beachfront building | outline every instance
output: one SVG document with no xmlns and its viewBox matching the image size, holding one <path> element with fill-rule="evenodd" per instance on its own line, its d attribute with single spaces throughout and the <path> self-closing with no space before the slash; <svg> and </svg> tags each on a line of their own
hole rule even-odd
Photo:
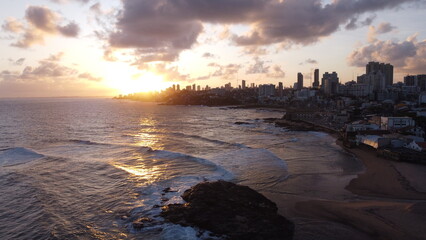
<svg viewBox="0 0 426 240">
<path fill-rule="evenodd" d="M 356 138 L 357 144 L 359 144 L 361 143 L 377 149 L 389 146 L 391 143 L 391 138 L 388 138 L 377 135 L 357 135 Z"/>
<path fill-rule="evenodd" d="M 415 125 L 415 121 L 410 117 L 381 117 L 381 123 L 380 123 L 382 131 L 383 130 L 388 130 L 399 129 L 407 127 L 414 127 Z"/>
</svg>

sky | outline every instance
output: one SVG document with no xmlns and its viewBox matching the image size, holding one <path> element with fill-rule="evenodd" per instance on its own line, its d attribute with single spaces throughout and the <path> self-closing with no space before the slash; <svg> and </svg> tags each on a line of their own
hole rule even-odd
<svg viewBox="0 0 426 240">
<path fill-rule="evenodd" d="M 314 69 L 318 68 L 320 73 L 337 71 L 341 84 L 353 80 L 365 72 L 365 66 L 370 60 L 394 64 L 394 82 L 402 81 L 406 74 L 426 74 L 426 30 L 424 17 L 426 13 L 426 0 L 102 0 L 3 0 L 0 16 L 0 97 L 114 96 L 128 93 L 163 89 L 174 84 L 180 84 L 181 88 L 192 84 L 215 87 L 229 83 L 236 88 L 244 78 L 247 83 L 264 84 L 283 82 L 285 87 L 293 86 L 299 71 L 304 75 L 304 86 L 311 86 Z"/>
</svg>

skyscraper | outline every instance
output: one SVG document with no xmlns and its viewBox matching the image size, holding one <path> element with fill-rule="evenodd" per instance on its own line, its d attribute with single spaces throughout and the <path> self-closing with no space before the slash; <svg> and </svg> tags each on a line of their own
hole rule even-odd
<svg viewBox="0 0 426 240">
<path fill-rule="evenodd" d="M 390 63 L 384 64 L 386 63 L 373 62 L 369 62 L 366 66 L 366 74 L 381 72 L 385 77 L 385 87 L 390 86 L 393 84 L 393 65 L 389 64 Z"/>
<path fill-rule="evenodd" d="M 246 89 L 246 81 L 244 80 L 242 80 L 242 88 L 243 90 Z"/>
<path fill-rule="evenodd" d="M 279 82 L 278 87 L 278 95 L 279 97 L 283 97 L 283 83 L 281 82 Z"/>
<path fill-rule="evenodd" d="M 319 88 L 319 69 L 315 69 L 314 73 L 314 77 L 313 88 Z"/>
<path fill-rule="evenodd" d="M 301 90 L 303 87 L 303 74 L 299 72 L 297 78 L 297 90 Z"/>
<path fill-rule="evenodd" d="M 324 85 L 323 88 L 325 94 L 330 95 L 336 94 L 338 89 L 339 80 L 338 76 L 336 72 L 331 73 L 325 72 L 323 75 L 322 81 Z"/>
</svg>

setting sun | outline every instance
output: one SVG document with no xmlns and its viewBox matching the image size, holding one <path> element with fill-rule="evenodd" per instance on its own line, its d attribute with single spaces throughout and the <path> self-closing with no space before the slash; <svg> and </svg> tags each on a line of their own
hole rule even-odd
<svg viewBox="0 0 426 240">
<path fill-rule="evenodd" d="M 128 79 L 116 83 L 114 87 L 119 90 L 121 94 L 127 94 L 139 92 L 151 92 L 164 90 L 172 85 L 172 83 L 164 81 L 162 76 L 156 75 L 150 72 L 135 75 Z"/>
</svg>

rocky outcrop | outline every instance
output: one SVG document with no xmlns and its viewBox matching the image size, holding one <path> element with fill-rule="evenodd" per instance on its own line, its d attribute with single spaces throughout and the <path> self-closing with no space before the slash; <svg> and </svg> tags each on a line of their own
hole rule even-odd
<svg viewBox="0 0 426 240">
<path fill-rule="evenodd" d="M 216 182 L 203 182 L 185 191 L 182 197 L 187 203 L 183 204 L 173 204 L 162 207 L 162 216 L 168 221 L 186 226 L 195 226 L 199 228 L 207 230 L 219 235 L 224 235 L 231 239 L 264 240 L 292 239 L 294 228 L 294 224 L 282 216 L 277 214 L 277 205 L 251 188 L 224 181 L 218 181 Z"/>
</svg>

